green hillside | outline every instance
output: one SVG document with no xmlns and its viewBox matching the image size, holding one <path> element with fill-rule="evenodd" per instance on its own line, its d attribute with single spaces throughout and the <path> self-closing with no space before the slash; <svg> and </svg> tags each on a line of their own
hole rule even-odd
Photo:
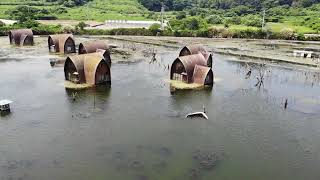
<svg viewBox="0 0 320 180">
<path fill-rule="evenodd" d="M 35 8 L 47 10 L 51 16 L 55 16 L 59 19 L 88 20 L 92 20 L 103 21 L 107 19 L 116 19 L 139 20 L 143 20 L 147 19 L 148 14 L 148 10 L 138 3 L 137 0 L 93 0 L 89 2 L 82 6 L 68 7 L 61 5 L 56 2 L 48 2 L 44 0 L 35 1 L 33 0 L 1 0 L 0 5 L 0 18 L 10 18 L 6 11 L 12 9 L 13 9 L 19 5 L 28 5 Z"/>
</svg>

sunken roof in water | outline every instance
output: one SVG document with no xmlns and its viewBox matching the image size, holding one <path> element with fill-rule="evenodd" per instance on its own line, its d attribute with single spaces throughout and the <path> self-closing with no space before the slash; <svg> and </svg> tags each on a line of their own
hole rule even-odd
<svg viewBox="0 0 320 180">
<path fill-rule="evenodd" d="M 208 67 L 212 67 L 212 54 L 207 51 L 202 45 L 189 45 L 191 46 L 186 46 L 182 48 L 179 54 L 179 56 L 184 56 L 196 54 L 200 53 L 204 56 L 207 61 L 207 65 Z"/>
<path fill-rule="evenodd" d="M 204 56 L 200 53 L 196 54 L 186 56 L 178 57 L 173 64 L 177 61 L 180 61 L 183 65 L 186 71 L 188 78 L 188 82 L 192 82 L 193 72 L 194 74 L 194 69 L 196 65 L 207 66 L 207 62 Z M 170 73 L 173 74 L 173 72 Z"/>
<path fill-rule="evenodd" d="M 72 34 L 58 34 L 54 35 L 50 35 L 48 38 L 48 44 L 49 50 L 51 45 L 55 45 L 54 46 L 56 52 L 61 52 L 61 53 L 65 51 L 65 46 L 68 39 L 72 40 L 73 41 L 73 45 L 75 46 L 74 39 Z M 53 44 L 50 43 L 52 42 Z M 50 41 L 51 40 L 53 41 Z"/>
<path fill-rule="evenodd" d="M 86 58 L 91 58 L 84 61 L 84 69 L 86 81 L 87 84 L 95 84 L 96 80 L 96 74 L 98 66 L 102 63 L 102 64 L 106 64 L 106 67 L 110 68 L 109 67 L 104 59 L 101 55 L 100 53 L 93 53 L 95 54 L 91 54 Z"/>
<path fill-rule="evenodd" d="M 202 84 L 213 84 L 213 73 L 211 69 L 211 68 L 204 66 L 196 65 L 194 69 L 193 78 L 193 83 Z M 212 77 L 208 79 L 210 82 L 206 82 L 206 79 L 209 74 L 209 77 Z"/>
<path fill-rule="evenodd" d="M 18 29 L 14 30 L 10 30 L 9 33 L 10 44 L 14 44 L 13 43 L 17 45 L 33 45 L 33 31 L 30 29 Z M 29 44 L 25 44 L 27 38 L 29 38 L 30 39 Z"/>
<path fill-rule="evenodd" d="M 100 63 L 105 63 L 108 68 L 110 68 L 109 67 L 104 59 L 103 54 L 98 52 L 96 53 L 85 54 L 70 56 L 68 57 L 65 63 L 65 72 L 67 71 L 66 69 L 67 61 L 71 61 L 74 65 L 77 71 L 79 76 L 79 80 L 81 83 L 94 84 L 95 84 L 95 75 L 98 67 Z"/>
<path fill-rule="evenodd" d="M 109 46 L 107 45 L 105 41 L 99 40 L 95 40 L 97 41 L 92 41 L 84 42 L 79 44 L 79 54 L 92 53 L 96 52 L 98 49 L 105 50 L 109 50 Z"/>
</svg>

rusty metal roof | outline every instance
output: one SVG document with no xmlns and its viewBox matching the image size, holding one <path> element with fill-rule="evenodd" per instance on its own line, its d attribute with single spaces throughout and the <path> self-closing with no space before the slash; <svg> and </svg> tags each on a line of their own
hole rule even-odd
<svg viewBox="0 0 320 180">
<path fill-rule="evenodd" d="M 55 48 L 56 52 L 60 52 L 63 53 L 64 51 L 66 41 L 70 38 L 74 43 L 74 39 L 72 34 L 58 34 L 54 35 L 50 35 L 48 38 L 48 44 L 49 50 L 51 45 L 50 43 L 50 39 L 52 39 L 53 43 L 55 46 Z"/>
<path fill-rule="evenodd" d="M 183 56 L 195 54 L 201 53 L 205 58 L 207 61 L 207 66 L 212 67 L 212 54 L 207 51 L 202 45 L 190 45 L 192 46 L 187 46 L 183 47 L 179 54 L 179 56 Z"/>
<path fill-rule="evenodd" d="M 212 73 L 212 77 L 213 77 L 213 73 L 211 69 L 211 68 L 205 66 L 195 65 L 193 76 L 193 83 L 201 84 L 205 84 L 206 78 L 209 73 Z"/>
<path fill-rule="evenodd" d="M 192 82 L 193 72 L 194 74 L 194 69 L 196 65 L 207 66 L 207 61 L 206 61 L 204 56 L 200 53 L 197 54 L 185 56 L 179 57 L 174 61 L 179 61 L 183 64 L 187 74 L 188 78 L 188 83 L 190 83 Z"/>
<path fill-rule="evenodd" d="M 179 56 L 183 56 L 195 54 L 198 54 L 199 52 L 203 54 L 203 55 L 208 53 L 205 48 L 201 45 L 190 45 L 192 46 L 187 46 L 183 47 L 179 54 Z M 184 52 L 187 52 L 185 55 Z"/>
<path fill-rule="evenodd" d="M 81 83 L 85 83 L 85 77 L 84 68 L 84 64 L 85 56 L 81 55 L 83 56 L 77 55 L 73 55 L 75 56 L 71 56 L 67 57 L 67 58 L 64 65 L 64 70 L 66 73 L 66 63 L 67 65 L 68 61 L 71 61 L 74 65 L 76 69 L 79 74 L 79 79 Z"/>
<path fill-rule="evenodd" d="M 101 53 L 94 53 L 92 54 L 88 54 L 85 61 L 84 62 L 84 69 L 86 81 L 87 85 L 88 84 L 94 85 L 96 81 L 96 75 L 97 69 L 100 63 L 104 63 L 109 69 L 109 67 L 103 57 L 101 57 Z"/>
<path fill-rule="evenodd" d="M 109 46 L 105 43 L 106 42 L 101 40 L 97 40 L 95 41 L 90 41 L 82 43 L 79 44 L 79 54 L 89 53 L 93 53 L 97 51 L 99 49 L 105 50 L 109 50 Z"/>
<path fill-rule="evenodd" d="M 24 45 L 25 40 L 27 37 L 31 37 L 32 41 L 32 45 L 33 43 L 33 31 L 30 29 L 15 29 L 17 30 L 13 30 L 9 31 L 9 34 L 10 44 L 15 43 L 17 45 Z"/>
<path fill-rule="evenodd" d="M 103 57 L 104 59 L 107 63 L 109 67 L 111 67 L 111 63 L 112 63 L 110 54 L 110 50 L 108 48 L 107 50 L 101 49 L 97 49 L 96 53 L 100 53 Z"/>
</svg>

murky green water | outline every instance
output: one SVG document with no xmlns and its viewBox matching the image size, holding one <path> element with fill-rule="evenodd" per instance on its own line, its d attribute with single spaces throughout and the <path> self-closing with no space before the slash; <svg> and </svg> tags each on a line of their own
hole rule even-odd
<svg viewBox="0 0 320 180">
<path fill-rule="evenodd" d="M 204 180 L 219 179 L 229 180 L 238 179 L 257 179 L 261 180 L 278 179 L 319 179 L 320 153 L 320 95 L 319 72 L 300 67 L 292 66 L 286 68 L 276 65 L 266 65 L 267 73 L 264 84 L 261 88 L 255 87 L 258 71 L 254 64 L 252 77 L 245 80 L 246 68 L 244 63 L 229 61 L 231 57 L 215 55 L 214 72 L 217 80 L 213 88 L 199 91 L 177 91 L 171 94 L 168 82 L 169 72 L 163 67 L 172 62 L 178 53 L 178 49 L 166 49 L 158 47 L 157 62 L 149 64 L 149 57 L 140 57 L 143 61 L 128 64 L 118 63 L 112 65 L 112 87 L 102 87 L 78 92 L 76 102 L 71 99 L 72 92 L 66 90 L 63 85 L 64 80 L 63 67 L 50 67 L 48 59 L 56 57 L 48 54 L 44 38 L 37 38 L 38 46 L 30 48 L 16 48 L 8 46 L 7 37 L 0 37 L 0 99 L 7 98 L 14 101 L 11 114 L 0 119 L 0 180 L 32 180 L 57 179 L 80 180 L 97 179 L 160 180 L 200 179 Z M 201 110 L 203 105 L 207 108 L 209 120 L 195 119 L 184 119 L 185 115 L 190 112 Z M 204 164 L 212 162 L 202 157 L 212 155 L 215 159 L 213 168 L 206 169 Z M 288 110 L 283 109 L 285 98 L 289 101 Z M 122 42 L 114 42 L 122 46 Z M 144 45 L 137 45 L 139 49 Z"/>
</svg>

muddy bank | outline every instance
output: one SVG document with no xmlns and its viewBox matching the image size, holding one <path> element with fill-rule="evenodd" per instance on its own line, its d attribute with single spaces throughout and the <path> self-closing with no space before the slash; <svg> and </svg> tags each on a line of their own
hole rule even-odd
<svg viewBox="0 0 320 180">
<path fill-rule="evenodd" d="M 202 44 L 206 46 L 213 53 L 226 55 L 243 57 L 250 58 L 254 61 L 255 60 L 273 61 L 278 62 L 289 63 L 314 67 L 320 67 L 320 51 L 315 51 L 313 58 L 307 58 L 293 57 L 293 51 L 297 49 L 302 50 L 306 50 L 311 49 L 316 50 L 320 50 L 320 42 L 304 42 L 296 41 L 274 40 L 257 40 L 235 39 L 212 39 L 204 38 L 174 37 L 152 37 L 148 36 L 144 37 L 120 36 L 104 36 L 104 38 L 118 40 L 157 46 L 161 46 L 169 48 L 178 49 L 186 45 L 191 44 Z"/>
</svg>

